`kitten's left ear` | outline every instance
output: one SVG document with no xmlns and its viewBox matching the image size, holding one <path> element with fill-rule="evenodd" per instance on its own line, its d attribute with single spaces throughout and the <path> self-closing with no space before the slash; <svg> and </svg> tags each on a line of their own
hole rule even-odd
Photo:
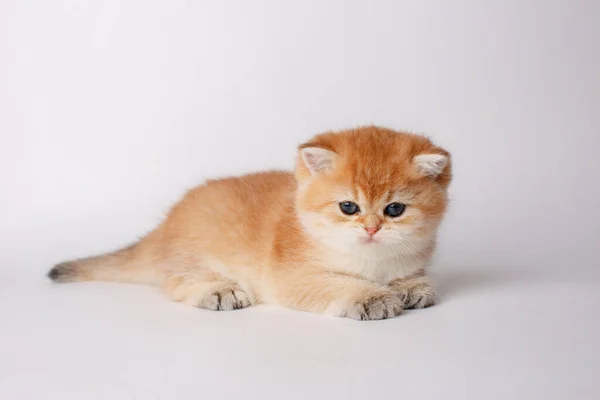
<svg viewBox="0 0 600 400">
<path fill-rule="evenodd" d="M 434 153 L 428 154 L 421 154 L 414 157 L 413 160 L 418 172 L 423 175 L 434 178 L 438 177 L 444 170 L 448 164 L 449 160 L 447 155 L 440 154 Z"/>
</svg>

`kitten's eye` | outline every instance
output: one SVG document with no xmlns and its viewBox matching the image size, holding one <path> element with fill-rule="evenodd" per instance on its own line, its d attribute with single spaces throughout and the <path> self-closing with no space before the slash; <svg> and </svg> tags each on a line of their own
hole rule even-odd
<svg viewBox="0 0 600 400">
<path fill-rule="evenodd" d="M 352 215 L 358 213 L 360 210 L 357 204 L 354 203 L 349 201 L 347 201 L 339 203 L 340 208 L 343 213 L 347 215 Z"/>
<path fill-rule="evenodd" d="M 384 214 L 390 217 L 394 218 L 400 216 L 404 212 L 406 207 L 404 204 L 395 202 L 388 205 L 384 210 Z"/>
</svg>

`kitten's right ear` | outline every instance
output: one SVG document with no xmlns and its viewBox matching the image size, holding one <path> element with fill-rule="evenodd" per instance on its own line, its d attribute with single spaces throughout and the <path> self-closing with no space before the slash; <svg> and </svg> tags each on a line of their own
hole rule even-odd
<svg viewBox="0 0 600 400">
<path fill-rule="evenodd" d="M 314 175 L 328 171 L 332 169 L 335 161 L 338 156 L 335 152 L 319 147 L 306 147 L 300 149 L 301 156 L 304 164 L 311 174 Z"/>
<path fill-rule="evenodd" d="M 418 172 L 422 175 L 431 177 L 435 178 L 439 176 L 447 166 L 449 161 L 447 155 L 440 154 L 436 153 L 431 153 L 429 154 L 421 154 L 414 157 L 413 161 L 417 168 Z"/>
</svg>

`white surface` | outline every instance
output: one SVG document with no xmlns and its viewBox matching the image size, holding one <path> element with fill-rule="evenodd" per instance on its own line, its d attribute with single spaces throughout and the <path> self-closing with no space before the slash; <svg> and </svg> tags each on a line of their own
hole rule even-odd
<svg viewBox="0 0 600 400">
<path fill-rule="evenodd" d="M 600 127 L 600 5 L 591 1 L 461 1 L 395 2 L 371 1 L 224 2 L 125 0 L 5 1 L 0 4 L 0 241 L 0 399 L 138 399 L 209 398 L 293 399 L 410 397 L 420 399 L 596 399 L 600 397 L 600 272 L 600 213 L 598 206 Z M 318 131 L 371 123 L 426 132 L 453 153 L 456 178 L 452 186 L 453 205 L 441 233 L 439 253 L 433 270 L 443 295 L 441 305 L 387 321 L 362 323 L 263 307 L 228 313 L 214 313 L 172 304 L 151 288 L 106 284 L 52 285 L 42 276 L 55 261 L 113 249 L 150 230 L 183 191 L 206 178 L 274 167 L 291 167 L 296 145 Z"/>
</svg>

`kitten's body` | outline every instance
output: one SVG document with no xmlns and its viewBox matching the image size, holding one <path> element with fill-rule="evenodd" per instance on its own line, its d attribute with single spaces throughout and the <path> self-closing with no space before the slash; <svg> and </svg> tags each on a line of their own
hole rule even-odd
<svg viewBox="0 0 600 400">
<path fill-rule="evenodd" d="M 228 310 L 259 303 L 276 304 L 291 308 L 359 319 L 379 319 L 399 314 L 404 307 L 424 307 L 434 303 L 434 294 L 423 273 L 433 251 L 436 231 L 446 207 L 446 189 L 450 179 L 449 154 L 421 136 L 398 133 L 377 127 L 368 127 L 345 132 L 320 135 L 301 147 L 295 174 L 284 172 L 268 172 L 211 181 L 191 191 L 173 208 L 165 221 L 137 244 L 111 254 L 58 264 L 49 274 L 56 281 L 100 280 L 144 283 L 162 287 L 171 298 L 198 307 Z M 396 219 L 387 218 L 381 210 L 393 200 L 407 204 L 406 211 Z M 354 215 L 343 215 L 338 204 L 349 200 L 360 204 L 361 211 Z M 367 235 L 363 229 L 375 225 L 381 232 Z"/>
</svg>

